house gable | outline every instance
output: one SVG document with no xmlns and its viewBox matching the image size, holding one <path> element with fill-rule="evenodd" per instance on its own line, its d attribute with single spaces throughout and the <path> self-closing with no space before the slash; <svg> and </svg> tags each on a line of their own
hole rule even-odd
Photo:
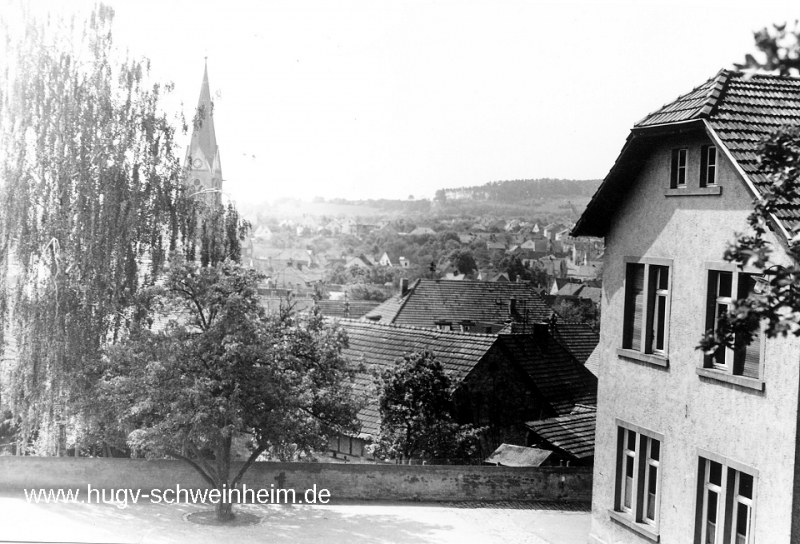
<svg viewBox="0 0 800 544">
<path fill-rule="evenodd" d="M 702 134 L 714 145 L 718 145 L 720 157 L 725 159 L 754 197 L 768 187 L 767 177 L 759 172 L 757 150 L 761 139 L 782 126 L 800 123 L 800 79 L 762 75 L 747 76 L 741 73 L 723 70 L 704 84 L 646 117 L 635 125 L 619 157 L 573 230 L 573 235 L 601 235 L 607 231 L 620 203 L 631 189 L 631 180 L 638 176 L 644 161 L 663 141 L 665 134 L 678 138 L 688 134 L 692 137 Z M 776 216 L 775 228 L 782 235 L 800 223 L 800 197 L 783 204 Z"/>
</svg>

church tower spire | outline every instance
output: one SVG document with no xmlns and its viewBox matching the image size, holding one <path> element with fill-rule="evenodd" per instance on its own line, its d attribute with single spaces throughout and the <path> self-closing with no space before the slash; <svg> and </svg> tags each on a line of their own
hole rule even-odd
<svg viewBox="0 0 800 544">
<path fill-rule="evenodd" d="M 222 186 L 222 176 L 219 149 L 216 139 L 213 115 L 214 104 L 211 98 L 206 59 L 203 79 L 197 108 L 192 121 L 193 125 L 191 140 L 188 148 L 185 162 L 187 174 L 186 182 L 189 191 L 195 193 L 205 190 L 214 189 L 221 192 Z M 218 192 L 215 196 L 219 198 Z"/>
</svg>

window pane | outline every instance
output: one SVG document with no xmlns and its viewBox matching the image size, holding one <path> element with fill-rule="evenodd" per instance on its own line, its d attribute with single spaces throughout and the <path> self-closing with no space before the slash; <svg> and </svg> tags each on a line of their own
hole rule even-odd
<svg viewBox="0 0 800 544">
<path fill-rule="evenodd" d="M 717 501 L 717 493 L 708 489 L 707 494 L 706 528 L 706 535 L 705 544 L 716 544 Z"/>
<path fill-rule="evenodd" d="M 678 170 L 678 176 L 677 181 L 678 185 L 685 185 L 686 181 L 686 172 L 685 167 L 680 167 Z"/>
<path fill-rule="evenodd" d="M 654 460 L 659 460 L 660 454 L 660 441 L 651 438 L 651 445 L 650 458 Z"/>
<path fill-rule="evenodd" d="M 748 530 L 748 524 L 750 513 L 750 508 L 744 504 L 740 503 L 737 505 L 736 522 L 736 532 L 737 542 L 746 542 Z"/>
<path fill-rule="evenodd" d="M 636 433 L 632 431 L 628 430 L 627 433 L 627 449 L 631 451 L 636 451 Z"/>
<path fill-rule="evenodd" d="M 644 265 L 631 263 L 627 265 L 626 276 L 626 287 L 625 314 L 623 334 L 623 348 L 632 349 L 637 351 L 641 349 L 641 335 L 643 324 L 644 294 Z"/>
<path fill-rule="evenodd" d="M 705 544 L 716 544 L 715 535 L 715 531 L 716 525 L 711 522 L 707 522 L 707 528 L 706 539 Z"/>
<path fill-rule="evenodd" d="M 743 497 L 750 499 L 752 499 L 753 495 L 753 476 L 743 473 L 739 473 L 739 488 L 738 493 Z"/>
<path fill-rule="evenodd" d="M 713 166 L 709 166 L 708 171 L 708 179 L 707 184 L 714 184 L 716 183 L 715 176 L 715 167 Z"/>
<path fill-rule="evenodd" d="M 708 165 L 713 167 L 716 163 L 716 148 L 714 147 L 709 147 L 708 150 Z"/>
<path fill-rule="evenodd" d="M 624 508 L 631 508 L 631 504 L 633 484 L 633 474 L 634 470 L 633 468 L 634 462 L 633 458 L 628 456 L 626 459 L 626 474 L 625 478 L 624 501 Z"/>
<path fill-rule="evenodd" d="M 719 279 L 718 292 L 717 292 L 719 297 L 731 297 L 732 293 L 732 273 L 728 272 L 719 272 L 718 275 Z"/>
<path fill-rule="evenodd" d="M 716 523 L 717 519 L 717 493 L 713 491 L 709 490 L 708 493 L 707 516 L 707 520 L 711 523 Z"/>
<path fill-rule="evenodd" d="M 658 283 L 657 288 L 663 290 L 668 290 L 669 268 L 660 266 L 657 267 L 659 271 L 658 278 Z"/>
<path fill-rule="evenodd" d="M 648 478 L 647 501 L 646 518 L 650 520 L 655 520 L 656 490 L 657 492 L 657 474 L 658 470 L 656 466 L 650 465 L 648 468 Z"/>
<path fill-rule="evenodd" d="M 709 472 L 709 482 L 716 485 L 721 485 L 722 467 L 720 463 L 709 461 L 710 465 Z"/>
<path fill-rule="evenodd" d="M 681 167 L 685 167 L 686 165 L 687 154 L 687 150 L 685 149 L 680 149 L 678 155 L 678 166 Z"/>
<path fill-rule="evenodd" d="M 657 314 L 655 336 L 656 342 L 655 349 L 660 350 L 664 349 L 665 328 L 666 312 L 666 296 L 658 296 L 656 300 L 656 310 Z"/>
</svg>

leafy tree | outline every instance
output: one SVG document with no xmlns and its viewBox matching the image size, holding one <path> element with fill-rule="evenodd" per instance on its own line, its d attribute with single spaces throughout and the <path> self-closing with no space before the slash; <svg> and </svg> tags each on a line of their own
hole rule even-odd
<svg viewBox="0 0 800 544">
<path fill-rule="evenodd" d="M 88 20 L 71 24 L 53 16 L 39 21 L 24 8 L 9 4 L 4 16 L 19 15 L 22 25 L 2 20 L 7 55 L 0 59 L 0 164 L 3 181 L 0 198 L 0 318 L 13 335 L 2 344 L 16 343 L 16 357 L 7 364 L 1 391 L 3 402 L 18 418 L 23 443 L 35 443 L 39 452 L 64 454 L 67 437 L 85 422 L 82 406 L 93 381 L 92 366 L 104 344 L 119 338 L 134 315 L 132 310 L 139 288 L 158 274 L 170 252 L 182 248 L 192 259 L 197 248 L 199 200 L 185 197 L 181 161 L 176 155 L 175 128 L 159 107 L 162 96 L 173 87 L 148 82 L 149 60 L 116 60 L 112 39 L 113 8 L 97 5 Z M 216 248 L 206 248 L 209 259 Z"/>
<path fill-rule="evenodd" d="M 600 311 L 591 300 L 585 299 L 572 300 L 564 297 L 556 297 L 555 301 L 552 307 L 561 319 L 568 322 L 584 323 L 589 325 L 594 328 L 599 329 L 600 321 Z"/>
<path fill-rule="evenodd" d="M 772 72 L 776 70 L 781 76 L 796 75 L 800 70 L 800 28 L 800 24 L 796 21 L 793 29 L 787 29 L 787 24 L 775 24 L 772 29 L 764 28 L 754 33 L 755 45 L 760 52 L 763 60 L 756 59 L 752 54 L 747 54 L 743 63 L 735 65 L 739 69 L 763 70 Z"/>
<path fill-rule="evenodd" d="M 355 369 L 341 356 L 347 340 L 342 329 L 326 326 L 320 314 L 297 314 L 286 308 L 268 315 L 259 303 L 257 289 L 258 273 L 228 261 L 204 268 L 191 263 L 173 267 L 163 290 L 153 288 L 150 307 L 163 309 L 172 318 L 163 330 L 154 332 L 144 327 L 133 329 L 125 341 L 108 348 L 102 363 L 102 379 L 98 387 L 96 409 L 127 431 L 127 443 L 133 450 L 153 457 L 170 456 L 188 462 L 214 489 L 234 489 L 250 466 L 265 452 L 284 459 L 321 449 L 330 430 L 356 430 L 356 414 L 360 406 L 351 393 Z M 250 454 L 243 466 L 234 473 L 231 469 L 232 448 L 236 440 L 246 436 Z M 232 504 L 221 501 L 217 506 L 217 519 L 232 520 Z"/>
<path fill-rule="evenodd" d="M 711 355 L 722 346 L 737 348 L 749 344 L 757 333 L 762 322 L 766 322 L 766 334 L 770 337 L 792 335 L 800 336 L 800 246 L 800 229 L 789 233 L 788 248 L 791 264 L 786 266 L 776 266 L 770 260 L 772 249 L 766 238 L 767 233 L 772 227 L 774 214 L 779 211 L 782 202 L 795 201 L 800 193 L 800 129 L 796 126 L 780 127 L 762 142 L 760 149 L 760 170 L 771 183 L 753 203 L 754 209 L 748 219 L 751 232 L 739 235 L 726 252 L 725 259 L 743 265 L 750 264 L 765 270 L 758 292 L 751 293 L 747 298 L 736 301 L 727 315 L 720 316 L 716 331 L 708 330 L 697 347 Z M 796 75 L 800 70 L 800 28 L 796 24 L 794 30 L 787 30 L 786 25 L 774 25 L 773 29 L 763 29 L 755 33 L 756 46 L 762 54 L 760 60 L 748 54 L 744 62 L 736 67 L 777 72 L 782 75 Z"/>
<path fill-rule="evenodd" d="M 477 265 L 472 253 L 470 250 L 463 250 L 459 249 L 454 251 L 449 255 L 449 259 L 453 266 L 462 274 L 469 274 L 477 270 Z"/>
<path fill-rule="evenodd" d="M 352 300 L 371 301 L 382 302 L 388 299 L 391 296 L 383 289 L 375 287 L 371 287 L 364 284 L 359 284 L 349 290 L 349 298 Z"/>
<path fill-rule="evenodd" d="M 435 458 L 468 457 L 476 451 L 481 430 L 475 429 L 470 425 L 458 425 L 451 416 L 453 387 L 443 368 L 430 351 L 407 354 L 396 361 L 395 365 L 383 371 L 378 382 L 381 420 L 381 432 L 375 448 L 377 454 L 407 462 L 414 458 Z"/>
<path fill-rule="evenodd" d="M 435 192 L 435 194 L 434 201 L 445 202 L 447 201 L 446 193 L 444 189 L 440 189 Z"/>
</svg>

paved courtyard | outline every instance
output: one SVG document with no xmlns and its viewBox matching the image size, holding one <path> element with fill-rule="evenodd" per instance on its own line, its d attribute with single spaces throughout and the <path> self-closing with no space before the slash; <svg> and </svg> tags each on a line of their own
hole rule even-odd
<svg viewBox="0 0 800 544">
<path fill-rule="evenodd" d="M 0 542 L 20 542 L 141 543 L 146 544 L 181 542 L 204 543 L 230 542 L 245 543 L 360 543 L 417 544 L 431 543 L 586 544 L 591 516 L 586 509 L 560 505 L 511 503 L 493 504 L 350 503 L 330 505 L 243 505 L 236 508 L 262 517 L 258 525 L 238 527 L 217 527 L 193 524 L 184 519 L 189 513 L 209 509 L 201 505 L 172 505 L 141 503 L 121 509 L 109 504 L 29 504 L 23 496 L 7 493 L 0 496 Z"/>
</svg>

